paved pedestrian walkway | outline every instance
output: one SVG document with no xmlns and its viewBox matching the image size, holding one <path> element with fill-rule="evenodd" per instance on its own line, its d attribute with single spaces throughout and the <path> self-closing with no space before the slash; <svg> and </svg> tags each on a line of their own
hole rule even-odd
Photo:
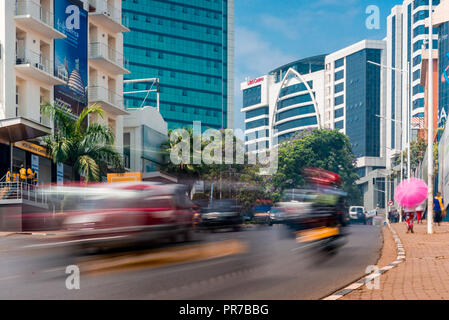
<svg viewBox="0 0 449 320">
<path fill-rule="evenodd" d="M 342 300 L 408 300 L 449 299 L 449 222 L 444 222 L 439 226 L 434 225 L 434 234 L 431 235 L 427 234 L 427 222 L 417 225 L 415 222 L 414 229 L 415 233 L 406 233 L 406 226 L 405 222 L 391 225 L 400 238 L 405 250 L 406 260 L 402 263 L 380 276 L 380 289 L 370 289 L 363 286 L 343 297 Z M 383 227 L 384 242 L 381 257 L 378 263 L 379 269 L 388 264 L 396 260 L 396 247 L 391 233 L 388 227 Z"/>
</svg>

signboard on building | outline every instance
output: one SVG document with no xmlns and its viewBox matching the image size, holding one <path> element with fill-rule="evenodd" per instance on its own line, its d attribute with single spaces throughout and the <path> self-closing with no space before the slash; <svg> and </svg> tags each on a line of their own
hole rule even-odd
<svg viewBox="0 0 449 320">
<path fill-rule="evenodd" d="M 20 142 L 15 142 L 14 145 L 16 147 L 23 150 L 28 151 L 34 154 L 45 157 L 49 157 L 47 153 L 47 152 L 46 148 L 36 144 L 26 141 L 18 141 Z"/>
<path fill-rule="evenodd" d="M 55 76 L 64 80 L 67 84 L 54 87 L 54 100 L 60 106 L 69 110 L 75 115 L 79 115 L 88 102 L 87 88 L 88 80 L 88 13 L 83 8 L 83 3 L 78 0 L 59 0 L 54 2 L 54 25 L 57 30 L 66 35 L 66 39 L 54 39 L 54 72 Z"/>
<path fill-rule="evenodd" d="M 248 86 L 256 84 L 263 81 L 264 79 L 264 77 L 261 77 L 247 81 L 247 84 Z"/>
<path fill-rule="evenodd" d="M 133 173 L 127 173 L 119 174 L 121 173 L 115 174 L 107 174 L 107 181 L 108 183 L 127 182 L 133 182 L 142 181 L 142 173 L 140 172 L 135 172 Z"/>
</svg>

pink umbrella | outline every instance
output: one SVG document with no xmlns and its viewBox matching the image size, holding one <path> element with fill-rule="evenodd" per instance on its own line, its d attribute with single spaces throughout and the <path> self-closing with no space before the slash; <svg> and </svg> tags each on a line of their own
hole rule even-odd
<svg viewBox="0 0 449 320">
<path fill-rule="evenodd" d="M 404 180 L 397 186 L 394 197 L 397 203 L 405 208 L 414 208 L 425 200 L 427 196 L 428 189 L 427 185 L 423 180 L 415 178 L 409 178 L 411 179 Z"/>
</svg>

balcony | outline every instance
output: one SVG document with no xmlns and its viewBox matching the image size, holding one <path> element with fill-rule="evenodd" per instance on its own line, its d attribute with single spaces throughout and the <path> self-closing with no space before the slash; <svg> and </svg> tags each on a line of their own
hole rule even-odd
<svg viewBox="0 0 449 320">
<path fill-rule="evenodd" d="M 126 18 L 122 19 L 122 14 L 121 10 L 113 6 L 108 4 L 106 0 L 89 0 L 89 20 L 97 24 L 100 24 L 106 27 L 115 33 L 130 32 Z"/>
<path fill-rule="evenodd" d="M 107 112 L 116 115 L 129 115 L 124 109 L 124 100 L 123 96 L 119 95 L 113 91 L 103 87 L 97 86 L 91 86 L 93 87 L 88 87 L 88 91 L 89 103 L 96 103 L 100 104 L 103 109 Z"/>
<path fill-rule="evenodd" d="M 110 47 L 105 44 L 99 42 L 89 43 L 89 57 L 90 61 L 94 66 L 102 68 L 107 70 L 111 73 L 118 75 L 123 74 L 127 74 L 131 73 L 126 68 L 128 62 L 124 59 L 123 54 Z"/>
<path fill-rule="evenodd" d="M 51 39 L 55 39 L 66 38 L 65 35 L 54 28 L 54 15 L 49 11 L 43 8 L 37 3 L 33 1 L 29 0 L 23 0 L 19 1 L 16 1 L 15 15 L 14 19 L 18 25 L 25 29 L 32 30 L 41 34 L 45 37 Z"/>
<path fill-rule="evenodd" d="M 20 72 L 39 81 L 52 85 L 63 85 L 67 83 L 61 78 L 56 77 L 54 74 L 54 66 L 53 61 L 48 59 L 41 54 L 28 50 L 18 50 L 21 54 L 16 54 L 16 64 L 15 69 Z"/>
</svg>

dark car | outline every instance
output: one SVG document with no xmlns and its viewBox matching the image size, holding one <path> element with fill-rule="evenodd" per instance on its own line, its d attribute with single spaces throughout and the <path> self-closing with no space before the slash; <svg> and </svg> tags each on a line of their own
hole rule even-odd
<svg viewBox="0 0 449 320">
<path fill-rule="evenodd" d="M 197 227 L 201 230 L 211 230 L 213 231 L 218 229 L 231 228 L 236 231 L 240 230 L 241 226 L 243 223 L 243 217 L 240 212 L 240 207 L 236 205 L 233 201 L 221 201 L 214 203 L 210 206 L 201 210 L 201 217 Z"/>
</svg>

